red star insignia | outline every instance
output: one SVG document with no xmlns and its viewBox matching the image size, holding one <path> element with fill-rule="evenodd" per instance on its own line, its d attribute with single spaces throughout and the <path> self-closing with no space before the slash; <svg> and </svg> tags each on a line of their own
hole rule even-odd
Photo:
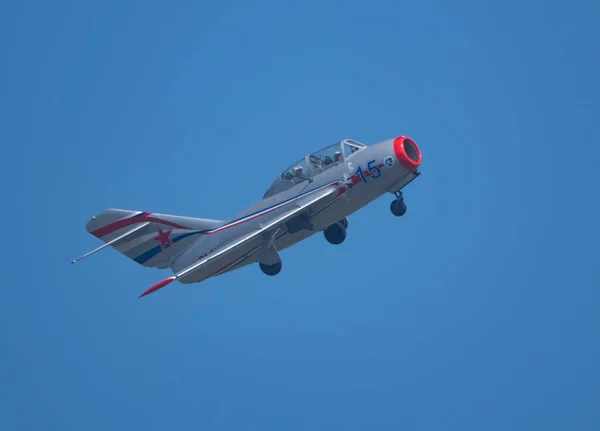
<svg viewBox="0 0 600 431">
<path fill-rule="evenodd" d="M 162 251 L 163 250 L 165 249 L 167 244 L 172 245 L 174 245 L 173 241 L 170 238 L 170 234 L 172 230 L 172 229 L 166 231 L 162 231 L 160 227 L 158 227 L 158 235 L 152 239 L 160 242 L 161 246 Z"/>
</svg>

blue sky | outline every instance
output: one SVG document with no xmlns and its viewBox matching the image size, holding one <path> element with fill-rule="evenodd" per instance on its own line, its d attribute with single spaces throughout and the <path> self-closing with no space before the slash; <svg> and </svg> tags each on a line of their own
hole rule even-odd
<svg viewBox="0 0 600 431">
<path fill-rule="evenodd" d="M 1 6 L 3 171 L 3 299 L 0 303 L 1 329 L 0 429 L 6 430 L 207 429 L 222 430 L 506 429 L 585 430 L 600 429 L 598 218 L 599 59 L 598 2 L 587 1 L 422 2 L 303 1 L 203 2 L 11 2 Z M 212 218 L 228 218 L 256 201 L 280 171 L 305 154 L 349 136 L 368 145 L 402 134 L 415 138 L 423 152 L 422 176 L 405 190 L 409 213 L 399 220 L 389 213 L 390 194 L 351 216 L 346 243 L 333 247 L 319 235 L 283 252 L 284 270 L 276 277 L 265 277 L 255 265 L 198 285 L 173 285 L 140 301 L 136 296 L 168 273 L 140 267 L 110 249 L 72 267 L 69 261 L 99 244 L 83 229 L 90 216 L 111 207 Z"/>
</svg>

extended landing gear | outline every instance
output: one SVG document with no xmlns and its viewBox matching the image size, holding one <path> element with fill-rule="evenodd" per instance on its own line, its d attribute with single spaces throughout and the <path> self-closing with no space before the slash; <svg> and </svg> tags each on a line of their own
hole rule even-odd
<svg viewBox="0 0 600 431">
<path fill-rule="evenodd" d="M 348 226 L 348 219 L 345 217 L 344 219 L 340 220 L 340 224 L 341 222 L 347 230 Z"/>
<path fill-rule="evenodd" d="M 341 244 L 345 240 L 346 236 L 346 227 L 348 223 L 346 218 L 342 220 L 337 222 L 331 225 L 325 229 L 324 234 L 327 241 L 332 244 L 337 245 Z"/>
<path fill-rule="evenodd" d="M 263 273 L 270 276 L 274 276 L 278 274 L 281 271 L 282 267 L 282 262 L 280 261 L 276 263 L 271 265 L 260 263 L 259 264 L 260 268 Z"/>
<path fill-rule="evenodd" d="M 406 213 L 407 209 L 406 203 L 404 202 L 402 193 L 403 192 L 399 191 L 394 193 L 396 197 L 396 199 L 395 200 L 391 202 L 390 207 L 392 214 L 398 217 L 402 216 Z"/>
</svg>

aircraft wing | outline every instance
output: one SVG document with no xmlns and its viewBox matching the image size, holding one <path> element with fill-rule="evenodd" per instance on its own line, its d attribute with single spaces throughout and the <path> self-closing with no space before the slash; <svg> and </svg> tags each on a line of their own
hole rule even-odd
<svg viewBox="0 0 600 431">
<path fill-rule="evenodd" d="M 248 244 L 257 239 L 262 239 L 270 233 L 274 234 L 280 229 L 283 224 L 304 212 L 313 208 L 329 197 L 338 193 L 337 187 L 331 185 L 322 189 L 309 194 L 304 199 L 293 205 L 291 205 L 289 209 L 276 217 L 263 223 L 255 230 L 225 245 L 218 251 L 197 261 L 184 269 L 154 285 L 141 294 L 140 298 L 158 290 L 175 280 L 181 280 L 208 263 L 233 251 L 238 248 Z"/>
</svg>

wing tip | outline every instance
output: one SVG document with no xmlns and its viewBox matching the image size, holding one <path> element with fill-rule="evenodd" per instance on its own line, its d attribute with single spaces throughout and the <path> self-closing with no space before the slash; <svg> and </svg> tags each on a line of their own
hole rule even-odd
<svg viewBox="0 0 600 431">
<path fill-rule="evenodd" d="M 177 278 L 176 276 L 172 276 L 170 277 L 165 279 L 157 283 L 149 288 L 141 294 L 138 298 L 138 299 L 148 295 L 162 288 L 167 285 L 173 281 Z"/>
</svg>

